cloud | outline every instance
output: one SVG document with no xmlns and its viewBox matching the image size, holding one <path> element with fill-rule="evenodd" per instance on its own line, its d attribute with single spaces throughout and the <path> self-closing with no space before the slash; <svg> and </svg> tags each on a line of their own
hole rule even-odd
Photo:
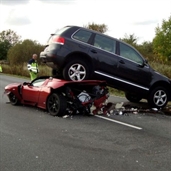
<svg viewBox="0 0 171 171">
<path fill-rule="evenodd" d="M 30 0 L 0 0 L 0 4 L 8 6 L 13 6 L 16 5 L 14 6 L 19 5 L 24 5 L 28 4 Z"/>
<path fill-rule="evenodd" d="M 158 20 L 144 20 L 146 21 L 134 22 L 133 25 L 149 25 L 158 23 Z"/>
<path fill-rule="evenodd" d="M 9 14 L 6 20 L 6 24 L 14 26 L 18 26 L 27 25 L 31 23 L 31 22 L 27 15 L 22 15 L 24 14 L 23 11 L 15 10 L 17 9 L 12 9 Z"/>
<path fill-rule="evenodd" d="M 53 4 L 68 4 L 76 2 L 78 0 L 37 0 L 44 3 Z"/>
<path fill-rule="evenodd" d="M 15 31 L 23 37 L 24 39 L 27 38 L 38 40 L 40 43 L 44 43 L 48 38 L 50 34 L 66 25 L 74 25 L 83 26 L 93 22 L 99 24 L 106 24 L 109 29 L 107 34 L 117 38 L 123 37 L 125 33 L 130 34 L 134 34 L 142 40 L 150 40 L 154 37 L 155 31 L 155 27 L 162 22 L 162 19 L 166 19 L 171 14 L 170 12 L 171 0 L 148 0 L 148 4 L 143 0 L 86 0 L 0 0 L 0 30 L 11 29 Z"/>
</svg>

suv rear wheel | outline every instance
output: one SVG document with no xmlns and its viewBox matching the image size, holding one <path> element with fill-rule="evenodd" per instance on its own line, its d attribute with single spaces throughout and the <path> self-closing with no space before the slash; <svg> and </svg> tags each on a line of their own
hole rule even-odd
<svg viewBox="0 0 171 171">
<path fill-rule="evenodd" d="M 89 73 L 90 73 L 88 65 L 83 61 L 79 60 L 73 60 L 69 62 L 65 67 L 63 71 L 63 75 L 64 79 L 69 80 L 76 81 L 80 81 L 85 80 L 89 78 Z"/>
<path fill-rule="evenodd" d="M 150 105 L 150 106 L 158 108 L 162 108 L 166 106 L 168 101 L 168 94 L 167 90 L 163 87 L 156 87 L 155 89 L 151 91 L 150 96 L 149 94 L 148 102 Z"/>
<path fill-rule="evenodd" d="M 52 69 L 51 74 L 52 72 L 52 77 L 62 79 L 63 77 L 62 76 L 62 72 L 60 70 L 56 69 Z"/>
</svg>

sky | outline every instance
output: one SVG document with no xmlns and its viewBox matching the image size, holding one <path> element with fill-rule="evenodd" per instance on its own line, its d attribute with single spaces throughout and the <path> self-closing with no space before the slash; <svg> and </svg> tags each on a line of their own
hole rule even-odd
<svg viewBox="0 0 171 171">
<path fill-rule="evenodd" d="M 171 0 L 0 0 L 0 32 L 10 29 L 14 31 L 17 35 L 21 36 L 21 40 L 30 39 L 36 41 L 43 45 L 46 43 L 51 33 L 54 33 L 56 30 L 68 25 L 72 25 L 83 26 L 93 23 L 98 24 L 103 24 L 107 25 L 108 31 L 104 34 L 117 38 L 123 38 L 127 35 L 131 35 L 134 34 L 138 41 L 136 42 L 140 44 L 145 41 L 152 41 L 155 36 L 155 29 L 157 26 L 161 26 L 163 20 L 168 20 L 171 15 Z"/>
</svg>

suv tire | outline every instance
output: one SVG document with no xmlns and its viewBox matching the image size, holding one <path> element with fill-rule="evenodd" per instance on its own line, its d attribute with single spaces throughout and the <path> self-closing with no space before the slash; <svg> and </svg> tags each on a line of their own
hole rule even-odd
<svg viewBox="0 0 171 171">
<path fill-rule="evenodd" d="M 65 67 L 63 71 L 63 76 L 65 80 L 80 81 L 88 79 L 89 77 L 90 72 L 89 69 L 88 64 L 87 66 L 86 62 L 82 61 L 77 59 L 78 60 L 73 60 L 68 63 Z"/>
<path fill-rule="evenodd" d="M 159 109 L 160 108 L 164 108 L 166 105 L 168 101 L 168 94 L 167 90 L 163 87 L 156 87 L 155 89 L 151 91 L 150 96 L 149 94 L 148 103 L 151 105 L 149 106 L 155 107 Z"/>
<path fill-rule="evenodd" d="M 52 77 L 62 79 L 63 78 L 62 73 L 60 70 L 56 69 L 52 69 L 51 73 Z"/>
</svg>

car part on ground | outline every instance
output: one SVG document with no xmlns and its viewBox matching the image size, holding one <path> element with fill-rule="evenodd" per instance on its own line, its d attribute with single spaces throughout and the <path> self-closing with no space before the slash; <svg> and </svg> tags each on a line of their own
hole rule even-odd
<svg viewBox="0 0 171 171">
<path fill-rule="evenodd" d="M 51 35 L 46 45 L 44 50 L 40 54 L 40 59 L 50 67 L 52 68 L 52 76 L 58 78 L 67 80 L 78 81 L 92 79 L 97 80 L 106 80 L 108 86 L 121 90 L 126 92 L 126 98 L 132 102 L 137 102 L 142 99 L 146 99 L 151 106 L 151 107 L 164 108 L 169 100 L 171 102 L 171 79 L 168 78 L 155 71 L 148 63 L 146 59 L 132 46 L 120 40 L 92 30 L 81 27 L 75 26 L 67 26 Z M 161 91 L 156 89 L 159 87 L 162 87 Z"/>
<path fill-rule="evenodd" d="M 104 106 L 103 110 L 99 111 L 97 114 L 101 115 L 105 115 L 104 114 L 108 116 L 115 115 L 121 115 L 138 114 L 144 114 L 142 115 L 149 114 L 158 114 L 167 115 L 171 115 L 171 106 L 168 106 L 162 109 L 152 108 L 151 108 L 147 105 L 144 106 L 132 104 L 128 102 L 124 103 L 124 102 L 117 103 L 109 102 L 110 103 L 106 103 L 108 104 Z"/>
</svg>

